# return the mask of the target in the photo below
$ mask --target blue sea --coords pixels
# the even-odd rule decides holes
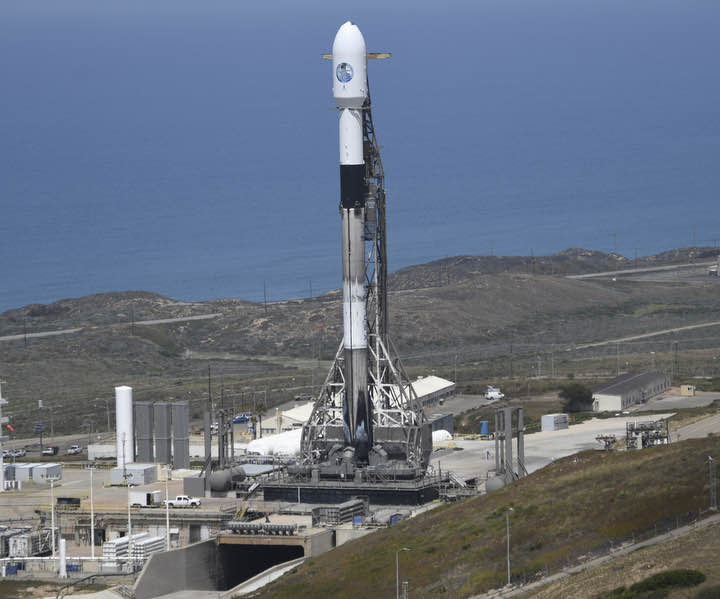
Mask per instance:
[[[364,1],[126,0],[1,0],[0,5],[0,310],[104,291],[145,289],[188,301],[231,296],[260,301],[265,286],[270,299],[305,296],[337,288],[340,283],[337,112],[333,109],[331,64],[320,56],[330,50],[335,31],[348,18],[359,24],[370,51],[392,51],[392,59],[369,64],[374,118],[387,176],[390,270],[456,254],[539,255],[577,246],[641,256],[672,247],[715,244],[720,237],[720,4],[715,0],[535,0]]]

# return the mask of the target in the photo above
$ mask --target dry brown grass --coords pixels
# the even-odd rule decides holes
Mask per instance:
[[[523,599],[592,599],[602,592],[608,591],[623,585],[628,586],[660,571],[683,568],[695,569],[705,573],[707,581],[698,587],[673,591],[668,597],[675,599],[691,599],[701,588],[720,584],[720,524],[716,524],[654,546],[639,550],[628,555],[562,580],[534,592],[524,594]]]
[[[708,453],[720,453],[720,439],[707,438],[636,452],[611,453],[586,452],[575,458],[563,459],[502,490],[457,504],[442,507],[391,528],[347,544],[325,555],[314,558],[261,593],[261,597],[300,599],[304,597],[385,597],[394,586],[395,547],[410,547],[414,550],[402,554],[402,576],[409,579],[413,597],[469,597],[505,583],[505,510],[512,505],[512,576],[521,578],[547,568],[553,572],[591,551],[606,551],[610,541],[630,537],[636,530],[652,531],[654,522],[670,518],[683,517],[709,505],[705,459]]]

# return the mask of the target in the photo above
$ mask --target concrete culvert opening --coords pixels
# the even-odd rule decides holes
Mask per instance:
[[[300,546],[272,545],[268,546],[250,545],[220,545],[219,552],[222,570],[225,575],[221,591],[229,589],[275,565],[299,558],[304,556],[304,549]]]

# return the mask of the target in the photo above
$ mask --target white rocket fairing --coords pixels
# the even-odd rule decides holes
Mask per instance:
[[[333,45],[333,96],[340,110],[339,132],[342,239],[344,350],[345,397],[343,406],[345,437],[346,444],[355,448],[357,458],[364,460],[372,443],[371,403],[368,395],[367,372],[367,352],[366,291],[365,272],[365,207],[367,196],[363,141],[363,111],[368,99],[367,58],[365,41],[357,26],[348,21],[341,26],[335,37]]]

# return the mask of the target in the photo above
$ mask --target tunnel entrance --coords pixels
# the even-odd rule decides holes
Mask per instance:
[[[305,556],[303,546],[275,545],[235,545],[223,544],[218,546],[221,569],[224,574],[220,590],[227,590],[275,565]]]

